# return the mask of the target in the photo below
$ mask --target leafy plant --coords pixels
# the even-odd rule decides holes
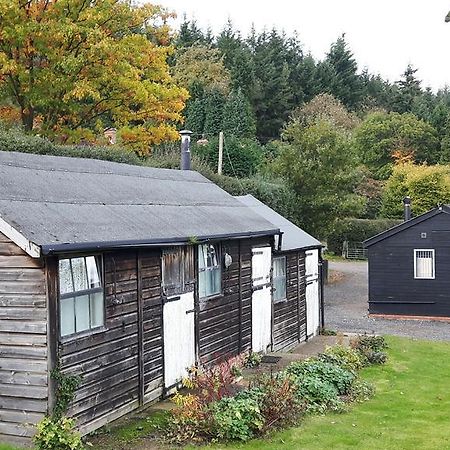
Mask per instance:
[[[309,375],[296,379],[297,389],[296,393],[299,399],[305,402],[307,412],[314,413],[324,413],[327,409],[338,410],[343,409],[343,403],[339,398],[339,393],[334,384],[314,376]]]
[[[261,430],[264,424],[264,419],[259,405],[257,401],[251,398],[241,398],[225,397],[211,405],[213,424],[212,432],[214,436],[221,439],[246,441],[252,438],[257,432]]]
[[[353,373],[344,369],[338,365],[314,359],[309,359],[304,361],[291,363],[286,369],[287,373],[294,375],[298,380],[301,383],[304,378],[314,378],[326,382],[335,387],[338,393],[342,395],[348,392],[352,383],[357,376]]]
[[[82,443],[80,434],[74,430],[75,424],[74,420],[66,417],[61,417],[57,419],[50,417],[45,417],[37,426],[37,432],[33,439],[38,450],[82,450],[84,447]]]
[[[262,355],[260,353],[254,352],[250,352],[247,356],[244,362],[244,366],[247,368],[251,368],[258,367],[261,363],[262,359]]]
[[[387,354],[383,350],[387,349],[388,346],[383,336],[374,336],[362,335],[355,339],[352,343],[352,347],[356,349],[360,353],[365,365],[376,364],[384,364],[387,360]]]
[[[361,402],[366,401],[373,397],[375,393],[375,388],[371,384],[364,380],[357,379],[352,385],[349,393],[349,397],[350,401],[357,402]]]
[[[52,417],[55,419],[60,419],[66,411],[71,401],[73,400],[76,389],[78,388],[81,382],[81,377],[76,375],[71,375],[63,374],[60,370],[59,366],[57,366],[51,371],[51,376],[56,382],[56,392],[55,396],[56,398],[55,405],[53,409]]]
[[[346,370],[355,373],[363,367],[363,361],[359,352],[354,349],[353,348],[341,345],[335,345],[326,348],[325,352],[319,355],[318,358],[322,361],[337,365]]]

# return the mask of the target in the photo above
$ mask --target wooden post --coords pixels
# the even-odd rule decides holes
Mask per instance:
[[[224,135],[222,131],[219,134],[219,145],[218,164],[218,172],[216,172],[220,175],[222,174],[223,156],[223,151]]]

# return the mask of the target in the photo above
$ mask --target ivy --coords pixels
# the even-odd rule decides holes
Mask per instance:
[[[69,404],[74,398],[75,392],[81,382],[81,376],[77,375],[68,375],[61,372],[59,364],[51,371],[51,376],[56,382],[56,397],[55,404],[53,409],[52,418],[56,420],[60,419],[67,411]]]

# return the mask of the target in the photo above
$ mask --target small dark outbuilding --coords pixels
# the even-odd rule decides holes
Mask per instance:
[[[369,270],[369,311],[370,315],[419,317],[434,318],[450,318],[450,209],[449,205],[443,205],[405,222],[365,241],[365,245],[368,250]]]

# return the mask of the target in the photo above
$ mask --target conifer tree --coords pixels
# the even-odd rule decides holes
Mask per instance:
[[[398,92],[394,99],[393,105],[392,109],[396,112],[403,113],[410,112],[412,111],[414,100],[422,94],[421,86],[421,82],[415,75],[418,69],[414,69],[409,63],[405,71],[402,75],[402,79],[396,82],[398,88]]]
[[[230,134],[239,137],[254,137],[256,130],[255,122],[251,106],[241,89],[232,91],[228,97],[223,110],[223,122],[222,129],[226,134]]]
[[[224,107],[225,99],[224,95],[221,90],[214,88],[206,94],[205,99],[205,115],[204,132],[208,138],[217,135],[221,131],[223,119],[223,111]]]

